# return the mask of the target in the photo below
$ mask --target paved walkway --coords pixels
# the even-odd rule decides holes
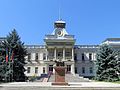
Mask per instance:
[[[70,86],[53,86],[52,87],[51,82],[13,82],[15,83],[10,83],[0,84],[0,90],[120,90],[120,84],[111,83],[101,82],[68,82]]]

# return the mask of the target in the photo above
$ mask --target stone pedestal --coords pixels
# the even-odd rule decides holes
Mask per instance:
[[[56,66],[55,68],[54,66],[55,72],[55,82],[52,83],[52,85],[68,85],[67,81],[66,83],[65,80],[65,69],[67,69],[63,66]]]

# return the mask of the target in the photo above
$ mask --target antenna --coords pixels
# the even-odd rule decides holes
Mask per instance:
[[[59,10],[59,14],[58,17],[59,15],[58,19],[61,20],[61,9],[60,4],[60,0],[59,0],[58,4],[59,2],[59,8],[58,6]]]

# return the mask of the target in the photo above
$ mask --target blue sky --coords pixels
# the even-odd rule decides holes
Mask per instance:
[[[59,4],[60,2],[61,12],[61,18],[66,21],[67,25],[66,29],[69,34],[71,34],[75,35],[76,40],[76,44],[99,44],[104,40],[107,38],[112,37],[120,37],[120,0],[0,0],[0,36],[4,37],[5,36],[14,28],[17,30],[23,42],[24,40],[25,44],[44,44],[43,40],[45,36],[45,34],[50,34],[52,33],[54,28],[53,25],[54,21],[58,20]]]

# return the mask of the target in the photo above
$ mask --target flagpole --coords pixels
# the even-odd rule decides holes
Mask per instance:
[[[7,82],[7,74],[6,76],[7,72],[6,74],[7,70],[7,61],[6,63],[5,74],[5,82]]]
[[[10,56],[11,48],[10,51],[7,53],[9,54],[8,57],[9,69],[9,79],[8,79],[10,83],[10,72],[11,68],[10,61]]]
[[[12,82],[13,80],[13,58],[12,60]]]
[[[12,49],[11,61],[12,59],[12,75],[11,76],[13,82],[13,63],[14,51]]]
[[[7,82],[8,81],[7,76],[7,72],[8,64],[7,66],[8,62],[8,49],[6,47],[6,57],[5,58],[6,62],[6,66],[5,71],[6,69],[5,73],[6,72],[5,78],[5,82]]]

